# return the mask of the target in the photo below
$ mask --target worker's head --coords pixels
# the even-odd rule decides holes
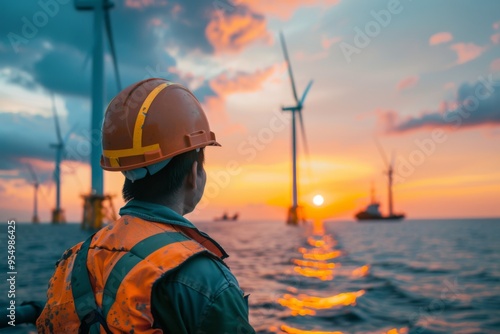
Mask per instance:
[[[206,177],[203,166],[205,146],[214,145],[219,146],[215,139],[215,135],[210,130],[206,116],[199,102],[186,87],[162,79],[148,79],[127,87],[112,100],[107,108],[103,125],[102,141],[103,153],[101,160],[102,168],[109,171],[121,171],[126,177],[123,191],[124,199],[127,201],[133,198],[153,202],[173,204],[172,201],[182,197],[186,207],[183,213],[192,211],[200,199],[204,188]]]

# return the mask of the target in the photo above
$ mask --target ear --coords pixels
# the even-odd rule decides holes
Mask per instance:
[[[196,160],[193,164],[189,173],[187,176],[186,180],[187,186],[191,189],[195,190],[197,188],[197,184],[198,172],[197,173],[198,167],[198,163]]]

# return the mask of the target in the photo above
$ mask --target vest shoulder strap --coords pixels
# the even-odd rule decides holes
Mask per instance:
[[[80,321],[79,334],[95,333],[99,333],[100,325],[102,325],[107,334],[113,333],[109,329],[103,316],[101,311],[98,307],[95,298],[90,281],[87,266],[87,260],[90,244],[94,235],[92,235],[83,243],[76,256],[71,276],[71,286],[75,308]]]

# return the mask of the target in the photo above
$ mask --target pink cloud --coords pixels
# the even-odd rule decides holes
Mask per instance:
[[[255,42],[260,41],[267,43],[271,43],[272,39],[267,29],[267,23],[265,17],[250,11],[246,8],[238,11],[227,13],[216,11],[206,28],[205,33],[208,40],[214,48],[217,53],[231,53],[240,52],[246,46]]]
[[[500,44],[500,33],[495,33],[497,34],[492,35],[490,38],[494,45],[495,44]]]
[[[448,90],[452,90],[456,88],[456,86],[454,82],[449,82],[444,85],[444,89]]]
[[[276,66],[271,66],[264,69],[251,73],[223,73],[216,77],[210,81],[210,87],[221,96],[225,96],[229,94],[236,93],[253,92],[261,89],[264,82],[272,76],[272,74],[279,68]]]
[[[377,117],[377,128],[383,131],[384,132],[388,132],[395,127],[399,120],[399,113],[394,110],[390,110],[377,108],[374,113]]]
[[[328,49],[333,45],[341,41],[342,39],[342,38],[337,36],[330,38],[323,36],[321,42],[323,49]]]
[[[148,23],[152,26],[157,27],[163,26],[163,23],[161,19],[157,18],[153,18],[151,19],[150,19]]]
[[[341,0],[276,0],[272,1],[266,0],[235,0],[234,4],[243,4],[249,7],[254,11],[265,15],[278,17],[279,19],[286,20],[290,19],[291,17],[298,8],[307,6],[311,7],[316,6],[323,8],[327,8],[338,4]]]
[[[453,37],[451,33],[447,32],[439,32],[441,33],[437,33],[431,36],[429,40],[429,45],[436,45],[449,42],[453,40]]]
[[[411,76],[406,78],[405,78],[398,83],[397,86],[397,90],[401,91],[413,87],[418,83],[419,79],[419,77],[417,76]]]
[[[495,30],[499,30],[500,28],[500,21],[496,21],[498,22],[493,23],[493,25],[492,25]]]
[[[403,116],[392,110],[377,110],[376,113],[378,117],[378,128],[390,133],[400,133],[428,128],[437,128],[435,127],[445,128],[460,129],[483,126],[496,126],[500,125],[500,115],[498,112],[498,100],[500,97],[500,92],[493,89],[490,83],[492,79],[492,75],[490,73],[488,81],[482,79],[473,84],[467,83],[460,85],[455,101],[445,101],[441,103],[433,110],[422,111],[420,115],[412,116]],[[473,105],[471,97],[479,97],[479,102]]]
[[[463,64],[479,57],[486,49],[486,48],[478,46],[473,43],[457,43],[450,46],[451,49],[457,53],[457,64]]]
[[[490,69],[493,71],[500,71],[500,58],[497,58],[493,60],[490,65]]]
[[[172,9],[172,13],[175,17],[176,16],[182,11],[182,7],[178,4],[175,4],[173,8]]]

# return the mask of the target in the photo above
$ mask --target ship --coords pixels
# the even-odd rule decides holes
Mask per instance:
[[[388,178],[388,210],[389,214],[386,216],[382,215],[379,209],[380,205],[375,199],[374,189],[373,182],[371,188],[371,200],[369,204],[364,211],[358,212],[354,217],[361,222],[375,222],[383,220],[389,220],[387,221],[397,222],[405,218],[405,213],[397,213],[397,214],[393,212],[393,193],[392,189],[393,181],[393,176],[394,154],[390,163],[388,161],[384,151],[378,142],[379,141],[375,141],[380,154],[382,157],[387,168],[385,172]]]
[[[225,211],[221,217],[216,217],[215,216],[214,221],[237,221],[239,217],[239,213],[235,213],[233,216],[229,216]]]
[[[380,204],[375,200],[375,196],[373,183],[371,189],[371,200],[369,204],[364,211],[358,212],[355,216],[356,219],[362,222],[372,222],[383,220],[389,220],[393,222],[396,222],[405,218],[405,214],[400,213],[396,215],[393,211],[392,190],[392,167],[388,170],[391,174],[389,178],[389,188],[388,190],[389,194],[388,198],[389,206],[389,215],[385,216],[380,212]]]
[[[403,214],[397,214],[391,213],[387,216],[383,216],[379,210],[380,204],[376,202],[373,202],[368,205],[364,211],[358,212],[355,216],[359,221],[364,222],[369,222],[381,220],[389,220],[395,222],[401,220],[406,216]]]

